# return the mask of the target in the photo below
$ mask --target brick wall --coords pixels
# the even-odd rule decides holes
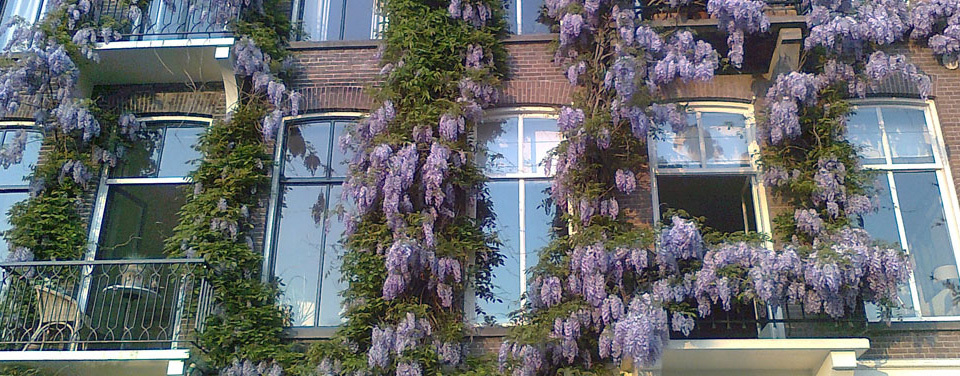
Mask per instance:
[[[129,112],[140,115],[149,114],[181,114],[204,115],[220,118],[224,115],[226,102],[224,90],[221,82],[215,82],[194,86],[183,84],[101,86],[95,87],[92,96],[104,110],[120,113]]]

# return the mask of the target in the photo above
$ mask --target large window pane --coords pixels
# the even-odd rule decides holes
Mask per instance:
[[[22,159],[20,163],[10,165],[8,168],[4,169],[0,165],[0,185],[13,185],[15,186],[28,185],[28,181],[24,180],[32,173],[32,167],[37,163],[42,142],[42,135],[38,132],[34,132],[24,131],[27,138],[26,145],[24,149]],[[0,149],[12,147],[20,131],[16,130],[10,130],[6,131],[0,131]]]
[[[181,184],[157,184],[153,185],[110,185],[97,259],[139,259],[164,258],[164,242],[172,233],[179,220],[177,213],[186,200],[185,190],[188,186]]]
[[[329,165],[331,170],[331,177],[344,177],[347,175],[349,168],[348,164],[351,158],[351,154],[343,150],[339,146],[339,141],[342,135],[348,131],[348,127],[350,127],[355,123],[347,121],[337,121],[335,123],[333,137],[331,141],[331,147],[332,151]]]
[[[548,155],[548,153],[558,145],[562,136],[557,127],[557,121],[554,119],[538,118],[523,118],[523,148],[522,152],[523,164],[523,172],[528,173],[545,174],[542,163]]]
[[[135,146],[124,151],[117,166],[112,172],[112,177],[186,177],[196,168],[201,157],[200,152],[194,148],[205,129],[202,124],[194,124],[184,127],[179,126],[169,127],[153,123],[148,125],[148,130],[144,132],[144,138]]]
[[[7,259],[8,251],[9,253],[7,242],[3,240],[2,234],[6,231],[10,229],[10,225],[8,221],[8,213],[10,209],[14,204],[28,198],[28,194],[24,192],[16,192],[14,193],[0,193],[0,262]]]
[[[293,326],[316,326],[317,301],[320,285],[319,275],[323,257],[323,238],[322,223],[317,223],[314,218],[312,204],[326,199],[328,186],[290,186],[285,188],[282,199],[283,205],[277,234],[275,274],[283,284],[283,302],[291,307]]]
[[[849,117],[847,123],[847,137],[852,143],[860,148],[860,155],[865,164],[880,164],[885,163],[885,158],[884,149],[882,143],[882,134],[876,108],[872,107],[865,107],[855,110]]]
[[[478,143],[482,149],[478,160],[483,161],[484,169],[488,174],[499,175],[519,172],[519,144],[518,139],[519,133],[519,119],[514,117],[498,121],[486,123],[478,129]]]
[[[31,24],[36,22],[41,8],[42,0],[8,0],[0,3],[3,3],[2,13],[0,13],[0,25],[4,25],[4,29],[0,34],[0,49],[5,47],[12,37],[15,28],[6,26],[16,17],[22,17],[26,22]]]
[[[553,206],[548,206],[546,200],[549,196],[550,181],[531,181],[524,181],[525,236],[525,257],[526,267],[528,271],[538,263],[540,251],[548,245],[551,239],[551,229],[557,212]]]
[[[885,107],[881,109],[884,122],[884,127],[888,135],[893,163],[929,163],[934,162],[932,146],[929,130],[927,126],[924,111],[917,109],[890,107]]]
[[[496,215],[496,229],[499,239],[502,243],[500,251],[504,258],[504,264],[495,268],[493,272],[493,294],[502,301],[496,302],[479,300],[478,304],[485,314],[491,316],[499,323],[508,322],[509,313],[519,308],[520,286],[520,261],[521,255],[519,201],[519,185],[517,181],[501,181],[488,184],[493,210]]]
[[[329,163],[330,153],[331,123],[327,121],[294,125],[290,127],[287,134],[284,173],[284,177],[328,177],[330,168]]]
[[[536,34],[549,33],[549,28],[545,25],[537,21],[540,14],[540,10],[543,5],[543,0],[521,0],[522,5],[521,10],[522,15],[521,19],[522,25],[522,34]],[[512,30],[516,30],[515,26]],[[511,10],[517,8],[510,8]]]
[[[517,18],[518,2],[520,0],[507,0],[504,2],[505,6],[505,10],[504,16],[506,20],[506,25],[508,29],[509,33],[516,34],[518,29],[518,16]]]
[[[705,112],[701,114],[701,122],[704,132],[705,159],[708,165],[731,166],[748,166],[750,161],[745,117],[740,114]]]
[[[342,189],[341,185],[333,185],[330,189],[326,202],[327,206],[325,225],[324,248],[321,276],[320,317],[319,326],[335,326],[342,323],[342,307],[340,293],[347,288],[347,284],[341,281],[341,264],[342,247],[340,243],[345,231],[345,225],[335,211],[339,205],[349,205],[349,199],[345,202],[341,200]],[[345,210],[352,210],[348,206]]]
[[[960,315],[960,307],[955,303],[952,291],[943,285],[947,283],[958,284],[957,264],[942,203],[939,183],[935,172],[896,172],[894,178],[899,200],[908,247],[912,256],[915,278],[919,292],[921,305],[921,313],[925,316],[947,316]]]
[[[697,167],[701,165],[699,131],[697,127],[696,114],[692,113],[688,115],[688,122],[689,126],[679,135],[667,130],[661,139],[657,140],[656,149],[659,167]]]
[[[303,7],[302,28],[308,39],[317,41],[338,40],[361,40],[370,39],[372,30],[374,9],[374,0],[303,0]]]
[[[899,233],[893,199],[889,186],[888,173],[880,173],[877,178],[875,185],[875,198],[876,210],[860,216],[860,224],[874,239],[883,242],[892,247],[901,248]],[[899,289],[899,307],[891,313],[891,317],[915,317],[912,295],[909,284],[904,283]],[[867,305],[868,318],[872,320],[882,320],[879,309],[872,305]]]

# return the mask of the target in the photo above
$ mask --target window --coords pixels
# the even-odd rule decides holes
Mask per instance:
[[[721,232],[769,232],[766,218],[766,205],[763,186],[759,181],[750,150],[756,147],[750,107],[730,104],[704,105],[690,105],[687,116],[689,126],[679,135],[667,130],[651,143],[651,154],[656,162],[653,167],[656,178],[656,200],[655,219],[659,219],[661,213],[668,209],[680,209],[691,215],[705,218],[705,225]]]
[[[479,302],[480,308],[498,323],[508,323],[509,313],[520,308],[521,293],[526,292],[527,275],[524,271],[538,263],[538,251],[550,242],[550,232],[557,214],[555,208],[545,205],[549,196],[550,176],[541,163],[562,138],[557,126],[556,119],[542,115],[531,115],[521,114],[494,117],[485,122],[478,130],[478,145],[481,150],[477,159],[490,179],[487,185],[492,203],[492,210],[495,215],[499,239],[502,243],[500,250],[506,261],[494,270],[493,292],[502,302]]]
[[[0,2],[1,9],[0,10],[0,24],[6,29],[0,33],[0,48],[4,48],[9,42],[13,35],[14,27],[6,27],[15,17],[19,17],[31,24],[39,20],[43,7],[43,0],[6,0]]]
[[[294,19],[299,21],[300,29],[298,33],[298,39],[303,40],[324,41],[347,40],[364,40],[377,38],[385,20],[378,13],[376,9],[376,0],[295,0],[293,10]]]
[[[189,185],[188,174],[196,168],[196,162],[202,157],[194,147],[208,123],[194,121],[164,120],[146,122],[146,135],[137,145],[120,153],[118,165],[110,170],[109,176],[101,190],[101,195],[106,195],[97,243],[96,259],[143,259],[164,258],[164,242],[172,233],[179,220],[177,213],[186,201],[186,191]]]
[[[337,140],[354,121],[342,118],[304,121],[291,124],[286,128],[277,157],[279,175],[277,179],[278,191],[273,205],[275,217],[269,221],[274,226],[267,244],[273,244],[273,272],[283,285],[283,302],[291,311],[294,326],[338,326],[341,322],[341,299],[339,294],[346,286],[340,282],[340,240],[344,231],[344,224],[337,213],[339,206],[351,204],[341,200],[342,186],[348,167],[346,163],[349,157],[339,149]]]
[[[510,32],[517,34],[542,34],[550,32],[549,27],[537,21],[540,16],[541,9],[543,8],[543,0],[508,0],[505,15]]]
[[[862,215],[859,219],[860,224],[877,239],[903,249],[908,253],[913,269],[909,283],[901,288],[901,307],[893,316],[911,319],[960,317],[960,306],[956,301],[959,279],[957,264],[958,241],[955,196],[948,171],[943,161],[944,151],[935,124],[932,106],[893,102],[874,105],[866,104],[858,106],[848,120],[848,139],[860,147],[864,168],[876,170],[875,212]],[[875,307],[868,307],[870,319],[879,319]]]
[[[0,235],[10,228],[7,215],[12,206],[16,203],[25,200],[28,196],[28,178],[32,173],[33,168],[38,160],[42,137],[40,132],[23,129],[6,128],[8,129],[0,129],[0,151],[25,141],[21,163],[13,164],[6,168],[0,167]],[[8,252],[7,243],[0,237],[0,262],[7,259]]]

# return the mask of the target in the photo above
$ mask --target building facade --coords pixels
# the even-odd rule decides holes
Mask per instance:
[[[192,339],[214,308],[204,281],[189,272],[204,260],[166,258],[162,244],[174,230],[199,154],[193,147],[210,123],[224,118],[240,96],[233,68],[235,37],[224,29],[172,11],[155,0],[144,10],[143,21],[118,41],[98,44],[99,63],[83,66],[80,86],[100,107],[137,114],[149,134],[139,146],[125,150],[116,166],[98,172],[79,211],[87,219],[88,251],[83,261],[0,262],[7,285],[36,279],[56,270],[75,270],[82,279],[68,285],[38,284],[27,292],[34,307],[0,306],[0,365],[25,365],[56,375],[194,375],[199,352]],[[701,322],[689,338],[675,333],[656,367],[625,370],[639,375],[960,375],[960,304],[953,286],[959,283],[960,219],[960,71],[925,47],[905,45],[896,48],[933,80],[933,94],[924,100],[909,82],[893,79],[871,90],[867,98],[851,100],[855,111],[848,120],[850,141],[860,147],[863,168],[876,171],[876,210],[860,218],[860,225],[878,239],[903,248],[910,256],[913,276],[902,288],[902,307],[889,323],[881,321],[874,307],[865,306],[861,316],[849,322],[826,320],[786,307],[777,310],[756,306]],[[289,0],[281,3],[296,27],[289,46],[293,72],[286,84],[302,95],[299,115],[286,117],[272,150],[271,191],[262,193],[263,209],[250,213],[257,224],[251,241],[264,255],[263,273],[282,282],[282,301],[291,318],[285,339],[306,344],[331,337],[341,321],[343,284],[338,266],[344,224],[337,211],[351,209],[341,198],[349,158],[336,142],[345,131],[375,108],[368,89],[381,81],[377,38],[386,22],[372,0]],[[773,232],[773,218],[787,207],[764,185],[757,157],[764,94],[778,74],[798,70],[806,24],[801,2],[768,1],[769,31],[748,37],[744,68],[720,73],[710,82],[671,85],[667,90],[670,100],[686,105],[689,127],[681,134],[667,133],[648,143],[650,166],[638,191],[620,204],[633,220],[653,225],[672,208],[705,218],[707,226],[726,232]],[[541,163],[562,138],[557,122],[558,109],[572,102],[573,88],[553,57],[557,33],[537,21],[543,0],[510,0],[507,9],[511,35],[505,42],[510,70],[498,105],[487,110],[474,138],[480,151],[475,159],[486,175],[505,263],[494,271],[498,302],[465,300],[485,313],[473,316],[472,352],[495,354],[529,283],[526,270],[535,264],[559,218],[548,198],[552,175]],[[7,144],[24,129],[29,138],[22,163],[0,170],[0,213],[28,196],[30,167],[44,158],[45,145],[27,114],[0,119],[0,143]],[[7,0],[0,16],[38,20],[43,15],[44,0]],[[678,24],[654,20],[660,27],[688,27],[716,40],[716,21],[695,13]],[[196,6],[191,0],[176,0],[181,10]],[[0,243],[0,260],[13,252]],[[97,3],[107,14],[110,2]]]

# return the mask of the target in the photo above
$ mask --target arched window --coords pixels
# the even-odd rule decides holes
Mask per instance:
[[[340,114],[288,122],[279,142],[275,162],[277,166],[269,218],[266,244],[274,275],[283,283],[283,302],[291,312],[294,327],[338,326],[341,322],[342,305],[339,294],[346,286],[340,280],[340,255],[342,251],[339,243],[344,231],[344,224],[337,212],[338,207],[351,204],[341,200],[342,186],[347,173],[349,156],[340,150],[337,140],[361,114]]]
[[[860,216],[859,224],[877,239],[902,248],[908,253],[913,267],[910,281],[901,288],[900,299],[903,307],[892,315],[907,320],[926,319],[960,319],[960,305],[957,301],[957,288],[960,283],[957,266],[960,238],[958,231],[956,194],[946,161],[946,155],[932,102],[879,100],[858,103],[848,120],[848,139],[859,147],[864,169],[876,171],[874,211]],[[879,319],[876,310],[869,306],[868,313],[871,319]]]

